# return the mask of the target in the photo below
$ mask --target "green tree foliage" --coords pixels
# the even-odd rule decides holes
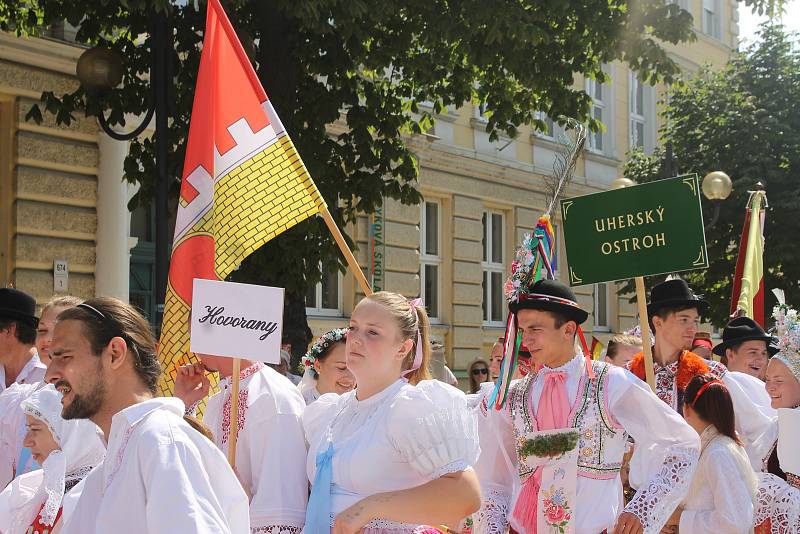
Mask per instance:
[[[800,170],[800,66],[800,51],[796,37],[785,33],[781,25],[762,26],[760,41],[738,54],[722,69],[715,72],[704,70],[684,83],[675,84],[663,113],[662,141],[672,141],[680,173],[695,172],[701,177],[714,170],[722,170],[732,178],[733,192],[727,200],[721,202],[718,222],[706,232],[710,267],[706,270],[683,273],[692,286],[712,303],[710,318],[715,325],[722,326],[727,322],[737,255],[749,193],[760,181],[765,186],[770,206],[766,216],[764,260],[767,318],[774,303],[771,288],[783,288],[790,303],[800,301],[800,255],[794,239],[800,232],[800,195],[798,177]],[[666,177],[663,170],[663,152],[659,150],[650,157],[639,153],[632,155],[625,169],[626,176],[640,182]],[[704,197],[703,208],[707,221],[715,209]]]
[[[591,98],[572,84],[576,73],[604,80],[601,65],[618,59],[627,62],[645,81],[672,80],[679,70],[660,44],[692,40],[691,15],[673,3],[656,0],[225,0],[223,4],[244,42],[251,43],[258,76],[340,226],[352,222],[358,212],[370,212],[387,197],[414,204],[421,199],[415,187],[419,164],[407,143],[408,136],[428,130],[437,113],[470,102],[481,104],[488,113],[487,130],[494,140],[500,131],[514,137],[520,125],[532,123],[543,130],[534,111],[586,120]],[[196,0],[0,0],[0,28],[31,34],[61,19],[79,27],[77,42],[106,45],[119,53],[125,62],[123,84],[101,98],[90,97],[81,89],[65,95],[43,94],[43,108],[67,125],[78,112],[91,116],[105,112],[111,125],[123,125],[125,113],[142,114],[149,105],[148,73],[151,54],[148,31],[153,10],[168,11],[175,33],[170,59],[174,71],[169,170],[177,193],[205,22],[205,2]],[[315,217],[288,231],[251,256],[234,276],[241,280],[286,287],[291,299],[300,300],[308,286],[320,280],[320,260],[339,256],[323,222]],[[144,202],[154,193],[154,146],[150,138],[133,141],[125,165],[125,179],[142,184],[137,202]],[[745,0],[746,5],[761,9],[781,0]],[[344,133],[331,134],[331,124],[343,121]],[[41,113],[36,107],[29,118],[40,120]]]

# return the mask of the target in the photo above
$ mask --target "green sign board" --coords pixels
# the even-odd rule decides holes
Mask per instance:
[[[576,286],[708,267],[699,185],[697,175],[686,175],[625,188],[561,200],[562,223],[568,263],[570,285]]]

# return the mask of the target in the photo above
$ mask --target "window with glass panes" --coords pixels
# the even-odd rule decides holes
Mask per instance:
[[[433,201],[425,201],[422,206],[420,236],[420,294],[426,306],[429,316],[433,319],[439,318],[440,314],[439,306],[441,255],[441,240],[440,236],[441,220],[441,204]]]
[[[586,83],[587,93],[592,97],[592,117],[597,121],[602,123],[605,119],[605,85],[593,79],[587,78]],[[604,151],[603,132],[599,130],[598,131],[589,133],[588,142],[588,148],[593,151],[601,153]]]
[[[721,38],[720,11],[720,7],[719,0],[703,0],[703,11],[702,15],[703,31],[705,34],[718,39]]]
[[[341,275],[338,269],[338,263],[334,260],[327,260],[322,262],[322,277],[321,281],[309,288],[306,298],[306,304],[307,314],[312,315],[341,315]]]
[[[645,88],[643,84],[632,71],[629,78],[630,95],[629,93],[629,115],[630,119],[629,123],[630,145],[631,148],[644,148],[645,144],[645,130],[646,126],[645,113]]]
[[[502,324],[505,310],[505,301],[503,293],[503,287],[505,275],[504,259],[505,241],[505,232],[504,215],[500,212],[486,210],[483,214],[482,220],[483,226],[483,259],[482,263],[483,277],[483,318],[485,323],[492,324]]]
[[[609,329],[609,311],[608,313],[609,304],[608,300],[609,284],[605,283],[599,283],[594,285],[594,327],[600,329]]]

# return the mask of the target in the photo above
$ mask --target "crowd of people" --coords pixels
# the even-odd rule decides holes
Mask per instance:
[[[0,288],[0,488],[0,534],[212,533],[271,534],[474,532],[483,534],[571,532],[580,533],[800,533],[800,456],[795,452],[800,433],[800,322],[795,311],[783,302],[774,310],[775,333],[767,333],[754,321],[743,316],[730,321],[717,345],[697,331],[708,305],[681,279],[671,279],[652,288],[647,318],[653,337],[654,392],[647,384],[641,340],[633,331],[611,337],[603,359],[591,360],[576,344],[577,329],[588,317],[569,288],[555,280],[539,280],[509,296],[509,311],[520,336],[512,382],[504,381],[510,344],[501,337],[487,356],[468,365],[466,392],[431,376],[432,350],[442,350],[432,339],[423,303],[384,291],[365,297],[353,310],[348,327],[328,331],[313,343],[302,361],[302,379],[291,380],[288,363],[272,366],[255,359],[240,361],[237,421],[231,421],[234,360],[224,355],[196,354],[196,362],[179,367],[172,397],[157,395],[162,369],[150,325],[134,307],[113,298],[56,297],[37,314],[35,299],[18,289]],[[219,375],[219,390],[212,390],[212,374]],[[235,439],[233,462],[225,457]]]

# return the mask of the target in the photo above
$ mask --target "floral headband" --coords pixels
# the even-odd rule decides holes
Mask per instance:
[[[787,365],[797,380],[800,381],[800,324],[797,311],[786,304],[784,294],[782,290],[775,289],[773,292],[778,299],[778,304],[773,309],[773,317],[775,321],[775,328],[778,339],[777,344],[779,351],[774,357],[778,359]]]
[[[346,340],[348,328],[337,328],[325,333],[318,338],[306,354],[303,356],[302,361],[304,368],[310,368],[318,358],[326,353],[335,343]]]

